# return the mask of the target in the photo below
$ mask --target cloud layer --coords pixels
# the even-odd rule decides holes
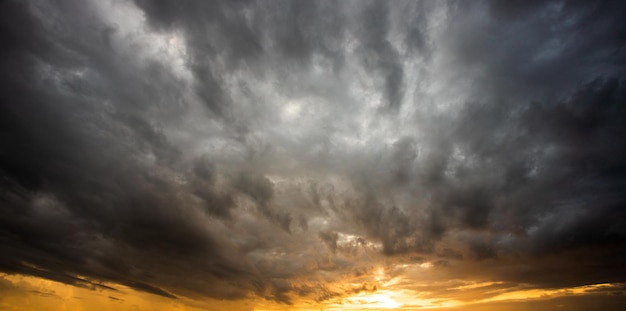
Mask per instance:
[[[166,297],[263,298],[283,303],[306,300],[323,301],[354,293],[376,291],[383,280],[375,276],[381,265],[408,288],[424,286],[437,290],[436,277],[499,282],[509,287],[552,288],[626,281],[625,245],[626,231],[626,80],[626,10],[621,2],[449,1],[339,1],[3,1],[0,5],[0,184],[0,268],[3,272],[32,275],[88,288],[119,284]],[[425,265],[433,269],[431,285],[415,285],[418,278],[407,266]]]

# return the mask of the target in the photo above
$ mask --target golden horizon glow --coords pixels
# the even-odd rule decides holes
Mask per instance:
[[[258,298],[236,301],[209,299],[196,300],[183,297],[174,300],[137,291],[119,284],[103,283],[117,290],[101,289],[89,289],[65,284],[32,276],[1,274],[0,279],[3,291],[0,300],[0,308],[4,310],[70,310],[94,310],[94,306],[98,306],[96,310],[176,310],[185,311],[208,310],[253,310],[257,311],[284,310],[398,310],[437,309],[470,306],[484,303],[503,302],[535,301],[563,297],[590,295],[599,290],[620,290],[619,284],[604,283],[549,290],[543,289],[511,290],[486,298],[477,297],[466,301],[461,301],[444,297],[432,298],[432,293],[420,293],[414,290],[386,287],[371,291],[364,291],[324,302],[314,303],[303,301],[295,301],[293,305],[286,305]],[[475,282],[451,288],[457,290],[471,290],[501,284],[497,282]],[[375,277],[384,277],[384,268],[374,270]]]

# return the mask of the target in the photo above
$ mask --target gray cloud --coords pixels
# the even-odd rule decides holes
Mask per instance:
[[[508,284],[530,284],[537,288],[581,285],[596,282],[624,282],[625,202],[624,188],[626,148],[624,58],[625,10],[619,2],[383,2],[156,1],[66,2],[5,1],[0,4],[0,103],[0,240],[0,269],[5,272],[27,274],[94,289],[108,281],[166,297],[208,297],[239,299],[253,295],[288,304],[302,298],[323,301],[347,294],[375,290],[371,267],[388,262],[436,262],[435,268],[460,278],[489,276]],[[325,285],[348,278],[361,287],[336,289]]]

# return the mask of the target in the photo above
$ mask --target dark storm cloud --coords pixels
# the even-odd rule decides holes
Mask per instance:
[[[388,39],[388,35],[390,24],[389,8],[385,2],[376,1],[366,6],[361,19],[361,23],[359,31],[363,61],[365,65],[370,71],[380,73],[384,78],[384,84],[383,88],[386,108],[397,110],[401,104],[402,96],[401,90],[402,86],[404,73],[402,66],[399,62],[398,53],[392,46]]]
[[[623,41],[620,35],[605,36],[601,41],[581,31],[623,33],[625,28],[617,16],[625,14],[623,8],[612,7],[616,3],[603,3],[596,6],[579,8],[576,4],[565,3],[559,12],[547,5],[523,15],[528,18],[557,25],[567,20],[569,24],[553,34],[547,32],[545,40],[570,40],[556,51],[541,51],[540,53],[559,53],[548,60],[524,62],[522,58],[529,55],[507,51],[500,57],[517,57],[501,66],[499,59],[489,62],[492,57],[498,58],[499,51],[511,48],[500,46],[475,56],[487,73],[483,75],[491,81],[492,77],[502,77],[495,84],[507,83],[509,87],[486,88],[487,94],[475,93],[477,97],[485,98],[476,104],[469,105],[453,123],[452,142],[470,160],[454,168],[455,160],[449,157],[447,167],[454,178],[444,182],[452,183],[443,189],[442,206],[453,222],[472,228],[490,228],[515,232],[515,228],[525,228],[534,246],[553,251],[568,241],[573,246],[601,243],[623,243],[624,235],[611,229],[621,227],[623,222],[623,162],[624,150],[622,146],[613,142],[623,139],[624,83],[620,75],[623,71]],[[498,28],[493,32],[505,32],[510,22],[515,27],[516,20],[498,20]],[[551,74],[550,82],[540,86],[533,85],[537,80],[536,74]],[[586,19],[598,11],[603,11],[608,20],[599,21]],[[601,65],[592,61],[600,52],[612,56],[604,58]],[[606,66],[606,70],[590,74],[589,67]],[[573,62],[582,64],[574,74],[568,74]],[[553,93],[561,89],[566,82],[569,86],[569,91],[557,95]],[[518,74],[511,66],[524,67],[527,72]],[[503,97],[496,93],[503,89],[509,91],[511,95]],[[497,223],[507,219],[514,221],[503,226]],[[553,66],[550,73],[542,73],[546,66]],[[468,45],[483,45],[479,42],[467,40]],[[568,81],[574,75],[577,80],[575,84]],[[548,89],[552,94],[541,99]],[[499,42],[495,36],[488,44]],[[522,95],[515,97],[518,91],[532,96]],[[528,105],[519,105],[519,100],[526,101]],[[491,64],[498,64],[498,68],[491,68]],[[548,237],[553,234],[559,236],[552,239]]]
[[[97,279],[116,282],[149,292],[170,297],[174,296],[140,279],[158,279],[162,276],[137,276],[146,273],[136,269],[137,265],[167,273],[170,263],[152,261],[149,254],[169,254],[174,261],[191,256],[207,256],[210,260],[221,261],[221,251],[203,229],[193,224],[194,212],[177,198],[177,189],[153,167],[140,158],[146,153],[153,153],[158,161],[176,161],[175,150],[156,126],[137,113],[139,109],[149,112],[147,105],[159,105],[161,98],[153,100],[151,89],[173,77],[149,76],[150,70],[141,75],[130,72],[116,55],[109,52],[97,32],[106,26],[86,21],[93,9],[83,4],[61,2],[51,13],[66,14],[70,7],[78,16],[67,23],[90,23],[91,34],[71,34],[79,28],[64,29],[67,33],[46,28],[44,23],[53,21],[37,20],[33,12],[37,5],[10,1],[2,4],[4,16],[3,39],[12,41],[3,51],[2,132],[3,212],[2,221],[4,265],[26,265],[37,268],[11,271],[46,276],[32,271],[45,271],[49,278],[73,284],[77,274]],[[210,264],[205,271],[214,279],[239,269],[225,264]],[[62,75],[65,70],[87,70],[86,77],[82,78]],[[108,101],[114,106],[109,112],[102,104]],[[73,35],[89,42],[71,41]]]
[[[98,3],[72,1],[42,2],[3,1],[0,5],[0,85],[0,201],[0,267],[4,272],[29,274],[80,286],[97,287],[108,281],[166,297],[199,296],[238,299],[253,294],[288,304],[300,297],[323,300],[373,287],[329,289],[323,283],[349,279],[352,284],[365,284],[379,253],[399,262],[412,257],[460,276],[485,274],[512,284],[528,283],[539,288],[624,281],[625,212],[626,140],[625,10],[620,2],[342,2],[152,1]],[[581,273],[564,277],[569,268]]]

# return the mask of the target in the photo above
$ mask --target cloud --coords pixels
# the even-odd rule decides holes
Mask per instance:
[[[8,273],[27,274],[90,288],[116,283],[165,297],[205,297],[239,299],[254,296],[289,304],[301,300],[324,301],[369,290],[383,283],[372,275],[375,266],[422,264],[460,279],[488,277],[513,287],[526,283],[541,288],[624,281],[624,157],[626,83],[624,79],[624,9],[618,2],[588,3],[410,2],[269,2],[137,1],[67,2],[3,1],[0,16],[0,103],[0,201],[1,270]]]

